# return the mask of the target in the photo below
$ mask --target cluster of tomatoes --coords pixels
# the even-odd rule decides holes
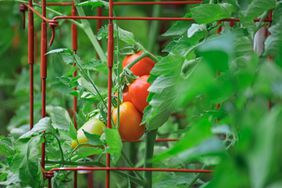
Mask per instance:
[[[147,98],[149,93],[148,89],[150,85],[147,80],[151,71],[155,64],[153,60],[148,57],[144,57],[130,68],[130,69],[135,76],[138,78],[130,84],[123,92],[123,101],[120,107],[119,130],[122,140],[131,142],[136,141],[144,134],[145,129],[144,125],[141,125],[142,118],[144,109],[148,105]],[[135,54],[126,56],[122,63],[123,69],[129,64],[142,55],[142,51]],[[113,119],[114,123],[117,123],[117,115],[118,117],[117,109],[113,109]]]
[[[138,78],[130,84],[123,92],[122,102],[119,107],[120,108],[119,125],[119,132],[121,137],[123,141],[133,142],[138,140],[144,134],[145,130],[145,126],[141,124],[144,109],[148,105],[147,100],[146,102],[149,93],[148,89],[150,85],[147,80],[151,71],[155,64],[153,60],[148,57],[144,57],[131,67],[130,69],[135,76]],[[93,134],[101,135],[105,127],[104,123],[96,118],[90,118],[77,132],[77,140],[72,140],[72,148],[77,147],[78,143],[83,144],[88,142],[88,141],[83,131]],[[126,56],[122,63],[122,67],[125,68],[129,64],[135,60],[142,55],[142,51],[131,55]],[[116,107],[112,113],[113,120],[115,124],[117,124],[118,118],[118,111]]]

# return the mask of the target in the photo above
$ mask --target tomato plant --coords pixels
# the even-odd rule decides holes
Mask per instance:
[[[61,167],[78,166],[106,166],[105,155],[110,154],[112,167],[179,168],[213,170],[212,174],[190,173],[139,172],[111,171],[112,185],[118,187],[166,188],[171,187],[203,187],[207,188],[228,187],[281,187],[282,172],[280,144],[282,140],[281,124],[282,120],[282,89],[282,33],[282,4],[280,0],[205,0],[200,4],[177,6],[153,6],[146,8],[123,6],[115,7],[116,16],[123,14],[145,17],[152,10],[152,15],[159,17],[182,15],[193,18],[193,22],[182,21],[168,22],[126,22],[113,20],[114,32],[113,96],[107,94],[107,52],[104,45],[107,41],[108,25],[101,27],[97,34],[92,29],[95,23],[84,20],[72,20],[85,35],[79,33],[79,48],[77,52],[68,49],[70,41],[69,24],[61,22],[57,28],[60,38],[54,41],[54,45],[48,48],[47,110],[47,117],[41,118],[41,89],[39,79],[34,79],[34,112],[35,124],[33,129],[29,130],[28,98],[29,90],[27,86],[29,73],[28,69],[26,40],[20,31],[14,33],[19,14],[11,15],[10,12],[17,12],[18,7],[17,0],[8,5],[1,2],[1,25],[0,57],[3,62],[13,62],[0,64],[0,103],[4,107],[0,109],[1,128],[0,145],[0,187],[47,187],[47,180],[43,178],[41,164],[41,144],[45,142],[46,159],[45,170]],[[108,1],[75,1],[78,16],[92,15],[92,7],[108,8]],[[52,180],[53,187],[71,187],[73,174],[69,172],[56,172]],[[69,14],[69,9],[48,7],[48,18]],[[107,128],[103,122],[107,122],[109,96],[112,97],[112,129]],[[40,58],[35,51],[34,78],[40,78]],[[39,45],[40,28],[39,21],[35,14],[35,44]],[[105,175],[95,172],[95,183],[103,185]],[[78,98],[78,112],[72,111],[73,96]],[[80,174],[78,187],[84,187],[84,175]],[[174,142],[164,143],[154,141],[168,138]],[[35,8],[40,8],[41,4],[34,3]],[[15,38],[17,48],[13,48]],[[73,76],[76,70],[78,76]]]

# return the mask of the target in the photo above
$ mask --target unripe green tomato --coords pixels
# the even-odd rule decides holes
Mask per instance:
[[[96,118],[92,118],[86,122],[77,132],[77,140],[73,140],[71,146],[73,148],[75,148],[78,144],[83,144],[88,142],[88,140],[83,131],[87,132],[91,134],[101,135],[104,131],[105,125],[103,122]]]

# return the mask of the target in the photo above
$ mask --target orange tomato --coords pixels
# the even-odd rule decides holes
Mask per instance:
[[[140,77],[135,80],[129,87],[129,95],[131,100],[134,105],[138,110],[139,112],[143,113],[143,112],[145,108],[148,104],[147,100],[146,102],[149,93],[148,89],[150,86],[150,85],[147,81],[147,80],[149,76],[147,75]]]
[[[122,139],[122,140],[132,142],[132,141],[136,141],[143,135],[145,131],[145,127],[141,124],[142,117],[140,113],[139,113],[131,102],[123,102],[120,106],[120,117],[119,132]],[[118,114],[117,109],[116,107],[113,111],[112,115],[114,123],[117,124],[117,120]]]
[[[132,67],[130,69],[134,75],[138,76],[149,75],[150,73],[150,72],[154,66],[155,62],[150,58],[148,57],[144,57],[139,61]],[[141,55],[144,52],[140,51],[138,53],[126,56],[123,61],[122,63],[122,67],[125,68],[126,66],[132,62]]]

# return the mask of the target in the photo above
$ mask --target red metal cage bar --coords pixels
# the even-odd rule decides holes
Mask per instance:
[[[113,0],[109,0],[109,9],[108,16],[101,16],[101,8],[97,16],[76,16],[76,10],[74,2],[64,2],[46,3],[46,0],[41,0],[42,10],[42,14],[33,8],[32,0],[28,0],[28,4],[24,4],[28,10],[28,62],[30,66],[30,128],[32,128],[34,122],[33,121],[33,76],[34,52],[34,14],[35,14],[42,19],[41,28],[41,62],[40,66],[41,74],[41,86],[42,108],[41,113],[42,117],[46,117],[46,89],[47,67],[47,59],[46,55],[47,49],[47,22],[51,27],[54,32],[54,27],[58,24],[56,20],[65,19],[63,20],[71,19],[78,20],[82,19],[97,20],[99,29],[102,20],[108,20],[108,26],[109,31],[108,34],[108,95],[111,96],[112,92],[112,70],[113,64],[114,42],[113,34],[114,30],[113,25],[113,20],[141,20],[178,21],[193,21],[192,18],[159,17],[119,17],[113,16],[113,8],[115,4],[116,6],[123,5],[173,5],[196,4],[202,3],[199,1],[176,1],[134,2],[113,2]],[[186,169],[164,168],[139,168],[117,167],[110,167],[110,155],[107,153],[106,167],[73,167],[55,168],[47,172],[45,170],[45,145],[43,142],[42,147],[42,153],[41,164],[45,177],[48,178],[48,187],[51,187],[51,178],[53,177],[53,173],[57,171],[74,171],[74,187],[77,187],[77,170],[100,171],[106,171],[106,187],[110,188],[110,171],[147,171],[170,172],[199,173],[208,173],[212,172],[211,170],[197,169]],[[46,6],[72,6],[72,16],[59,16],[49,19],[46,16]],[[72,32],[72,49],[76,54],[77,48],[77,29],[75,24],[71,24]],[[111,106],[112,102],[110,97],[108,97],[108,108],[107,127],[111,129]],[[173,142],[179,139],[167,138],[160,138],[155,140],[158,142]],[[77,100],[74,96],[73,107],[75,127],[76,125],[75,112],[77,112]],[[229,21],[231,25],[241,20],[237,18],[227,18],[220,21]],[[261,21],[268,22],[272,21],[271,15],[263,20],[257,19],[253,20],[257,22]],[[74,76],[76,76],[75,72]]]
[[[182,0],[184,1],[152,1],[154,2],[148,1],[144,1],[126,2],[113,2],[113,5],[117,6],[134,5],[177,5],[194,4],[198,4],[202,3],[202,0],[194,0],[186,1]],[[49,2],[48,1],[47,6],[72,6],[73,3],[71,2]]]

